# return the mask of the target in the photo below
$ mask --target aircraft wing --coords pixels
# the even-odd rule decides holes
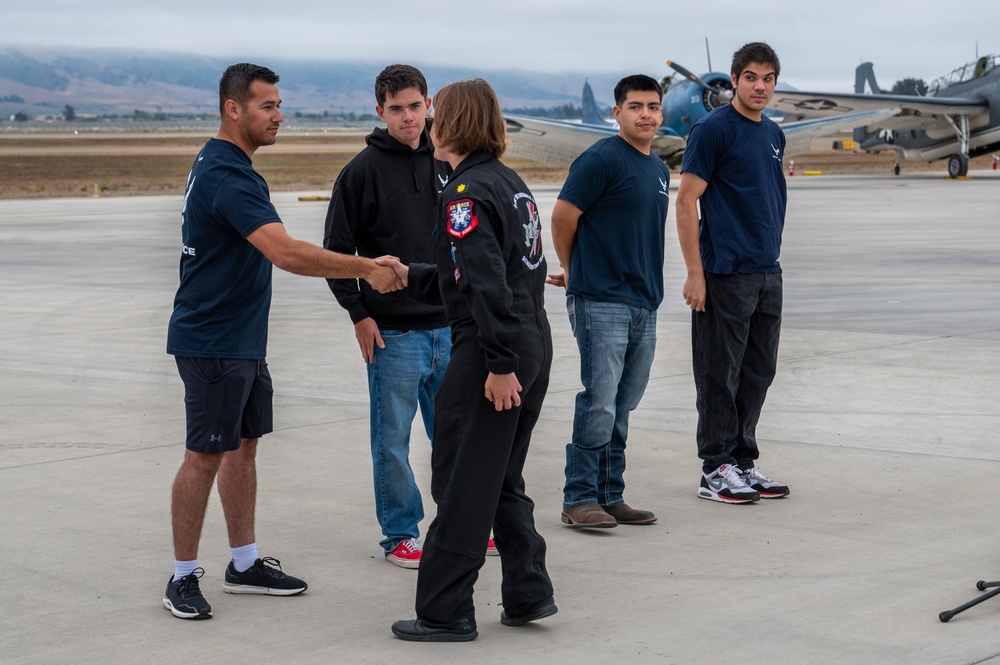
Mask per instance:
[[[614,125],[608,124],[604,126],[543,119],[529,116],[506,115],[505,120],[509,141],[508,154],[557,166],[567,167],[583,152],[598,140],[618,133]],[[882,122],[902,113],[901,109],[881,107],[875,109],[779,124],[786,136],[786,155],[802,154],[810,150],[812,138]],[[660,133],[653,139],[653,151],[672,167],[680,163],[687,142],[683,137]]]
[[[841,131],[848,131],[858,127],[878,124],[903,112],[898,108],[885,108],[884,106],[878,109],[837,115],[831,117],[815,118],[793,122],[784,122],[779,125],[785,134],[786,138],[785,155],[793,155],[804,154],[810,150],[813,138]]]
[[[506,127],[509,140],[508,154],[558,166],[567,167],[581,154],[598,140],[619,133],[613,124],[603,125],[584,124],[517,115],[505,115]],[[664,160],[679,161],[686,142],[682,137],[666,134],[658,134],[653,141],[653,151]]]
[[[988,108],[988,101],[962,98],[874,94],[825,93],[781,90],[776,90],[767,108],[786,112],[798,117],[827,117],[890,108],[900,109],[904,113],[910,115],[973,115]]]

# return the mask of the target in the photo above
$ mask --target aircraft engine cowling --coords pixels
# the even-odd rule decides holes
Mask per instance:
[[[733,87],[730,80],[725,78],[719,78],[708,82],[708,88],[703,90],[702,99],[706,111],[710,111],[720,106],[730,103],[733,97]]]
[[[719,72],[710,72],[694,80],[678,76],[674,77],[666,91],[663,101],[665,124],[678,135],[686,136],[693,125],[702,117],[712,110],[730,102],[734,96],[730,75]]]

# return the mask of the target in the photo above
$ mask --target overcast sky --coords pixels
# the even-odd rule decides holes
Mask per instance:
[[[513,68],[544,72],[647,73],[658,77],[668,72],[665,60],[672,59],[700,74],[707,70],[705,37],[710,41],[713,70],[727,71],[732,52],[747,41],[764,40],[774,47],[782,61],[781,81],[804,90],[851,91],[856,64],[872,60],[880,84],[888,88],[898,79],[915,76],[928,82],[973,59],[978,54],[1000,52],[1000,0],[898,0],[729,1],[499,0],[494,2],[441,0],[360,2],[301,0],[292,2],[175,0],[147,8],[142,0],[33,0],[4,3],[0,10],[0,46],[69,46],[161,50],[267,63],[269,58],[346,59],[379,63],[450,64],[480,67],[488,79],[488,70]]]

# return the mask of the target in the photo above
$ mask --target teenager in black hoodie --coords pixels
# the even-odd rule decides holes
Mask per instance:
[[[405,293],[379,294],[362,280],[327,280],[334,295],[351,318],[368,374],[370,405],[370,431],[376,513],[384,537],[381,543],[388,560],[404,568],[418,568],[421,554],[418,525],[424,515],[421,497],[408,460],[411,425],[419,406],[428,439],[433,437],[434,399],[450,355],[450,331],[442,307],[411,300]],[[366,138],[367,146],[341,172],[334,185],[326,219],[324,248],[364,257],[395,256],[404,262],[432,263],[439,194],[448,181],[451,166],[435,159],[425,120],[431,103],[423,74],[409,65],[391,65],[383,70],[375,80],[376,110],[387,129],[377,128]]]

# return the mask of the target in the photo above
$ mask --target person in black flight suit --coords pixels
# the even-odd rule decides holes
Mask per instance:
[[[418,264],[399,267],[400,277],[408,281],[411,298],[442,301],[452,332],[452,357],[436,398],[431,489],[438,511],[428,531],[418,575],[415,606],[417,618],[393,623],[392,632],[401,639],[416,641],[469,641],[478,637],[472,591],[485,557],[485,546],[492,526],[502,568],[502,623],[512,627],[556,614],[553,588],[545,566],[545,542],[534,527],[533,502],[527,497],[522,472],[530,440],[548,385],[552,356],[551,333],[542,301],[547,266],[541,248],[540,221],[535,200],[521,179],[498,160],[505,150],[505,125],[494,91],[484,79],[474,79],[447,85],[436,96],[431,134],[436,158],[449,162],[454,170],[442,197],[441,218],[436,231],[435,266]]]

